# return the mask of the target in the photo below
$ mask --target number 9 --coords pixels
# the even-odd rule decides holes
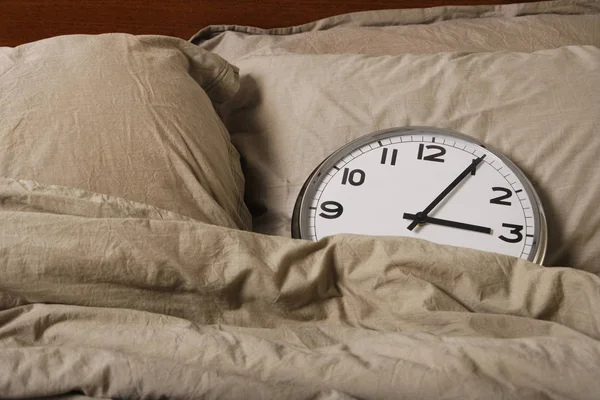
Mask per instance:
[[[320,208],[323,212],[318,215],[322,217],[328,219],[333,219],[337,218],[341,216],[343,212],[343,207],[340,203],[333,201],[326,201],[321,204]]]

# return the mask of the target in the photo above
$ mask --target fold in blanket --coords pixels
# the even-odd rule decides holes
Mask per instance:
[[[0,397],[36,397],[79,394],[92,397],[241,398],[414,398],[597,398],[600,386],[600,277],[571,268],[545,268],[511,257],[401,238],[340,235],[316,243],[261,235],[204,224],[169,212],[115,198],[65,188],[40,186],[35,183],[2,179],[0,183],[0,372]]]

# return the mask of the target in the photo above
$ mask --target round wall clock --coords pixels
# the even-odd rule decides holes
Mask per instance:
[[[340,233],[389,236],[407,236],[439,243],[511,255],[541,264],[546,250],[547,227],[542,205],[532,185],[518,167],[505,156],[468,136],[452,131],[428,127],[406,127],[379,131],[362,137],[344,146],[325,159],[307,179],[296,202],[292,223],[292,237],[313,240]]]

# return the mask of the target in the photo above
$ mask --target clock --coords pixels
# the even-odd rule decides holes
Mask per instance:
[[[423,239],[438,243],[510,255],[541,264],[544,258],[547,240],[547,225],[540,199],[532,185],[521,170],[503,154],[466,135],[453,131],[429,127],[402,127],[375,132],[359,138],[340,148],[323,161],[307,179],[295,204],[292,222],[292,237],[314,241],[339,233],[385,236],[403,236]]]

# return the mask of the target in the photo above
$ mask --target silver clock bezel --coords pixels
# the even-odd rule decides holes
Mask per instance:
[[[542,265],[544,260],[547,246],[547,222],[541,201],[531,182],[516,164],[503,154],[478,140],[466,135],[452,130],[423,126],[407,126],[376,131],[358,138],[341,147],[329,156],[311,173],[301,189],[294,207],[292,221],[292,237],[299,239],[309,239],[309,210],[310,204],[315,195],[321,180],[321,176],[332,168],[348,155],[369,143],[392,137],[420,134],[436,134],[454,137],[481,147],[498,157],[517,177],[531,200],[532,209],[536,222],[534,229],[534,241],[531,251],[527,260]]]

